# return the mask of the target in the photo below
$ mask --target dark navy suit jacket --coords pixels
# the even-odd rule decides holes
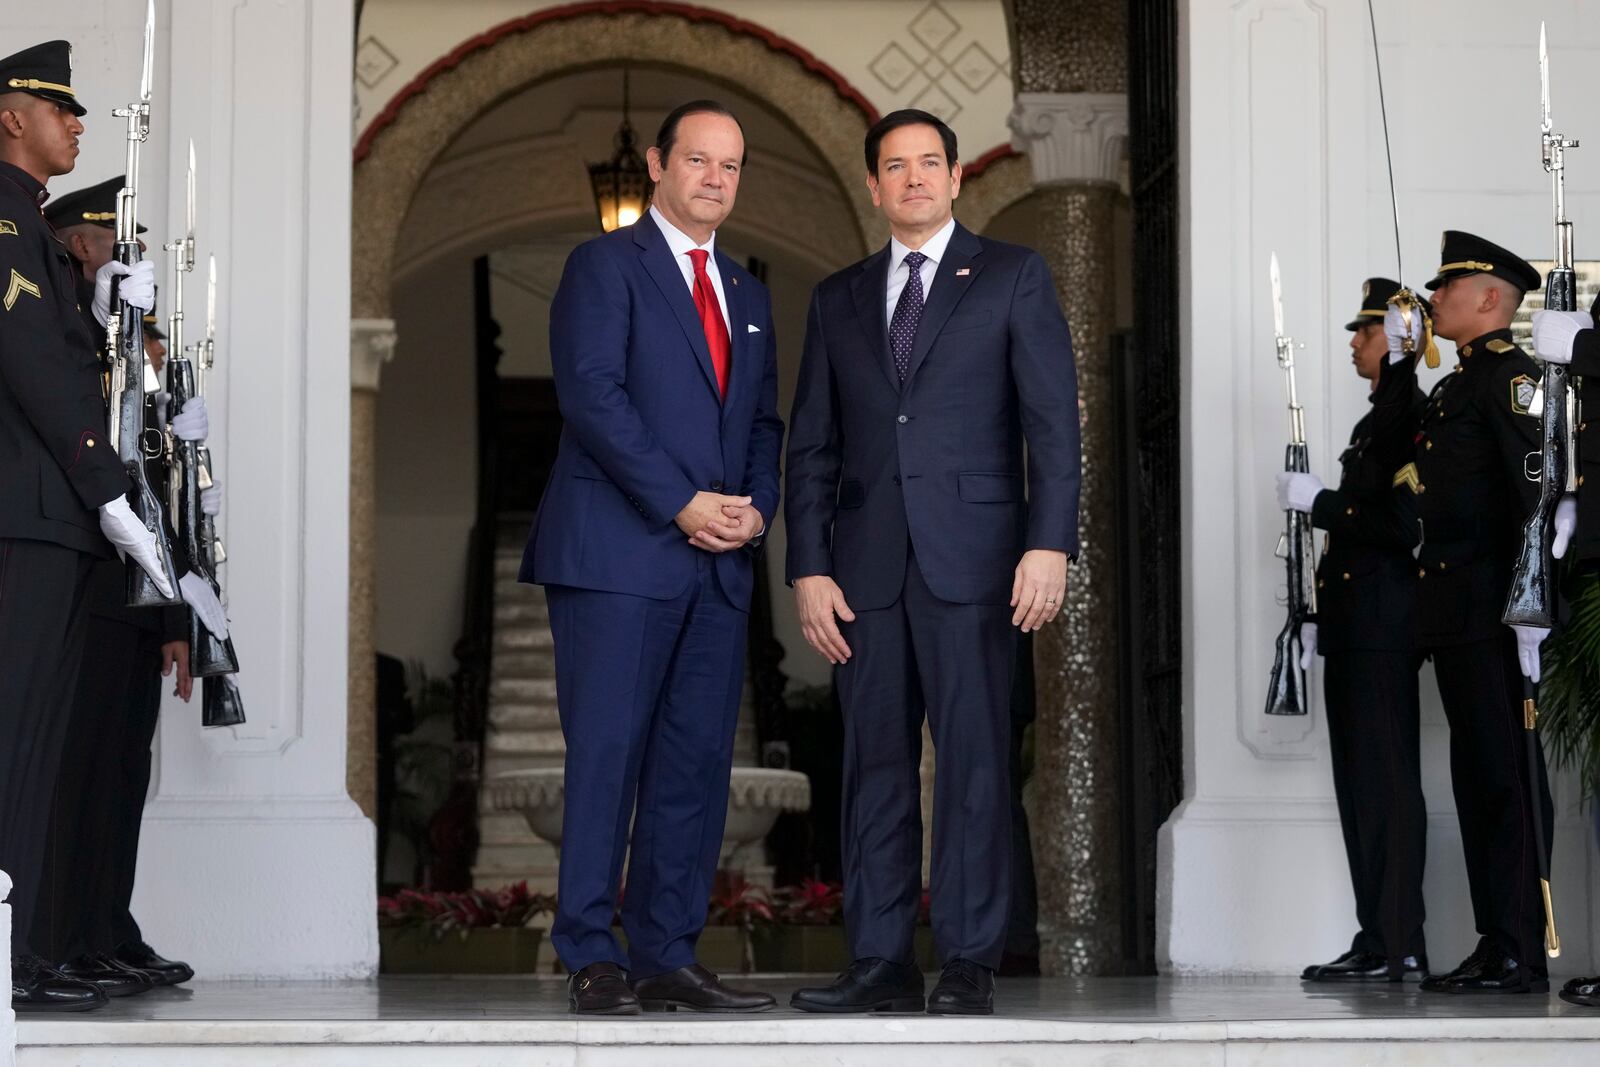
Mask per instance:
[[[555,384],[564,425],[559,450],[524,553],[519,580],[668,599],[685,592],[694,578],[699,554],[673,520],[699,490],[750,496],[769,528],[777,509],[783,424],[776,411],[776,354],[768,291],[753,276],[718,251],[731,337],[730,378],[725,402],[719,396],[705,336],[688,287],[660,230],[647,213],[639,222],[578,246],[569,258],[551,309],[551,347]],[[747,611],[752,587],[753,551],[732,551],[714,557],[719,586],[732,604]]]
[[[1054,549],[1076,556],[1080,475],[1080,435],[1075,367],[1069,331],[1048,269],[1037,252],[975,235],[957,224],[930,289],[904,384],[900,384],[889,348],[885,308],[890,255],[887,248],[821,282],[814,291],[790,428],[786,476],[787,578],[831,574],[855,611],[887,607],[900,596],[909,542],[930,590],[943,601],[972,604],[1009,602],[1016,564],[1026,549]]]

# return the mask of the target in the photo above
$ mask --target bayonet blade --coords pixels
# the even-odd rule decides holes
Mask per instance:
[[[1281,339],[1284,335],[1284,321],[1280,275],[1278,259],[1274,250],[1271,254],[1270,263],[1270,277],[1272,293],[1275,336]]]
[[[188,147],[188,162],[186,196],[187,222],[187,240],[192,243],[195,236],[197,211],[196,206],[196,160],[194,144],[191,137]]]
[[[144,32],[143,65],[140,90],[142,102],[148,103],[151,99],[153,83],[153,47],[155,27],[155,11],[154,0],[147,0],[147,18]]]
[[[1550,91],[1548,50],[1545,23],[1541,20],[1539,51],[1539,57],[1541,88],[1541,128],[1543,133],[1547,135],[1551,133],[1553,128]]]

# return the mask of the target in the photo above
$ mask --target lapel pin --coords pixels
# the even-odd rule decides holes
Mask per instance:
[[[737,277],[732,277],[730,280],[735,287],[739,284]]]
[[[971,275],[970,268],[964,267],[959,269],[955,272],[955,276],[959,277]]]

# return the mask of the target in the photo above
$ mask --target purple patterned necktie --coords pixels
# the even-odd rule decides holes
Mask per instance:
[[[908,374],[912,350],[924,308],[924,290],[919,268],[929,257],[917,251],[911,251],[903,258],[910,274],[899,296],[890,324],[889,332],[891,348],[897,373],[902,383]]]

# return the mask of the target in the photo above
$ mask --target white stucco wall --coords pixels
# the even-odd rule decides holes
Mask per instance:
[[[1362,279],[1395,272],[1395,252],[1366,5],[1314,0],[1185,0],[1181,9],[1182,209],[1186,799],[1162,833],[1159,931],[1161,964],[1179,972],[1290,972],[1343,951],[1356,926],[1332,791],[1318,673],[1313,714],[1303,721],[1270,721],[1260,712],[1281,610],[1282,564],[1271,554],[1283,521],[1271,493],[1287,432],[1282,376],[1274,357],[1267,263],[1273,249],[1282,261],[1287,329],[1307,346],[1297,359],[1314,471],[1332,483],[1350,428],[1365,408],[1366,387],[1351,371],[1343,323],[1356,306]],[[1569,135],[1600,146],[1591,75],[1600,56],[1600,28],[1577,0],[1507,4],[1486,0],[1415,0],[1378,5],[1379,30],[1395,151],[1406,281],[1418,287],[1433,274],[1443,228],[1470,229],[1533,259],[1550,257],[1549,186],[1539,161],[1537,40],[1540,18],[1549,19],[1557,122]],[[1447,764],[1447,731],[1429,666],[1423,672],[1424,785],[1430,813],[1426,884],[1429,950],[1434,966],[1453,966],[1475,943]],[[1556,975],[1592,970],[1596,937],[1596,849],[1571,776],[1557,777],[1554,888],[1565,953],[1551,968]],[[1568,208],[1577,225],[1579,256],[1600,221],[1600,158],[1570,155]],[[1424,389],[1454,363],[1447,343],[1440,372],[1424,373]]]
[[[170,236],[183,207],[182,166],[192,136],[199,162],[199,256],[215,253],[220,267],[218,369],[208,388],[214,460],[226,497],[220,532],[230,553],[224,577],[249,721],[239,728],[201,732],[199,707],[165,699],[158,741],[158,763],[143,833],[134,911],[157,950],[190,961],[203,977],[369,975],[376,965],[372,828],[345,794],[346,662],[348,559],[350,77],[353,21],[350,0],[163,0],[159,4],[151,138],[144,149],[140,210],[153,249]],[[58,195],[122,171],[122,125],[108,111],[137,92],[144,4],[61,0],[51,5],[6,4],[0,11],[0,38],[16,47],[61,36],[74,41],[74,85],[89,112],[77,171],[50,183]],[[204,276],[198,271],[186,287],[189,308],[204,308]],[[167,263],[159,259],[163,303],[168,299]]]

